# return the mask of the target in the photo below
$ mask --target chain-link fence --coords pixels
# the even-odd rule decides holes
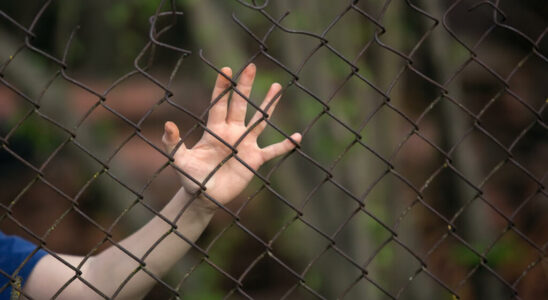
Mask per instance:
[[[37,1],[30,3],[0,3],[0,191],[2,232],[24,236],[70,269],[71,277],[53,296],[62,298],[67,287],[80,281],[101,298],[116,298],[141,273],[156,281],[149,299],[453,299],[542,299],[548,292],[545,254],[548,240],[546,173],[548,164],[546,112],[548,67],[547,6],[543,1],[244,1],[144,1],[113,2],[105,1]],[[174,163],[173,154],[161,148],[162,124],[169,119],[180,125],[182,142],[192,146],[205,131],[225,145],[228,157],[203,180],[189,179],[202,187],[199,194],[220,208],[198,242],[184,235],[177,223],[189,205],[177,210],[175,219],[159,213],[180,186],[176,173],[190,175]],[[82,274],[82,264],[74,264],[55,253],[80,254],[86,261],[108,247],[115,247],[137,264],[112,293],[100,290]],[[250,114],[260,111],[259,117],[235,143],[227,143],[207,126],[209,110],[229,93],[247,100]],[[292,132],[301,132],[303,141],[292,151],[256,170],[238,156],[239,143],[263,121],[268,124],[258,144],[265,145],[291,137]],[[254,174],[250,185],[227,206],[208,193],[207,182],[228,161],[239,163]],[[146,257],[169,236],[174,236],[191,249],[166,275],[151,271]],[[160,217],[166,228],[144,254],[133,253],[119,241],[154,217]],[[235,68],[229,87],[210,102],[208,92],[224,64]],[[283,99],[270,119],[270,107],[258,105],[270,84],[276,81],[282,84]],[[238,84],[239,76],[250,63],[257,65],[257,77],[251,97]],[[26,294],[17,275],[0,271],[9,281],[0,290]]]

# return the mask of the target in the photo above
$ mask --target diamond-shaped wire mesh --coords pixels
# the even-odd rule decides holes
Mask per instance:
[[[9,280],[0,289],[16,299],[66,298],[72,285],[95,297],[123,299],[133,282],[150,282],[141,298],[160,299],[542,299],[547,294],[548,262],[545,256],[548,241],[547,146],[548,16],[544,2],[458,0],[454,1],[247,1],[47,1],[0,3],[0,230],[22,236],[50,254],[67,279],[50,295],[28,290],[16,274],[30,260],[28,256],[13,274],[0,269],[0,275]],[[227,155],[205,180],[192,178],[184,167],[175,163],[173,153],[162,148],[162,124],[169,119],[180,125],[182,142],[192,146],[204,132],[224,145]],[[248,102],[248,115],[259,111],[260,119],[249,127],[235,143],[225,141],[208,126],[208,113],[225,94],[239,95]],[[239,144],[263,122],[268,124],[258,143],[263,146],[291,137],[292,132],[301,132],[303,141],[294,149],[257,170],[238,155]],[[208,181],[229,161],[254,173],[250,185],[228,205],[208,193]],[[192,202],[205,199],[218,208],[215,217],[202,235],[182,226],[193,223]],[[173,237],[189,252],[167,269],[156,267],[149,257],[156,251],[178,252],[160,247],[163,241]],[[123,239],[151,220],[163,229],[142,252]],[[185,206],[173,206],[168,217],[162,208],[180,189],[180,175],[199,189]],[[94,259],[107,249],[120,252],[131,264],[131,273],[116,277],[118,265],[102,266]],[[273,116],[259,103],[272,82],[281,82],[283,98]],[[225,64],[235,68],[229,86],[210,102],[209,89]],[[258,67],[254,90],[249,97],[238,83],[240,75],[251,62]],[[89,274],[93,268],[112,284],[107,288]],[[76,254],[76,260],[58,253]],[[43,282],[60,275],[51,273]]]

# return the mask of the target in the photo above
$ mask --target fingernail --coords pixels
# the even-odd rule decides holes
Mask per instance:
[[[245,68],[244,72],[246,76],[250,78],[254,76],[256,72],[256,66],[252,63],[251,63]]]
[[[232,75],[232,71],[230,67],[223,67],[221,70],[222,73],[229,77]]]
[[[302,140],[302,135],[299,133],[295,133],[291,136],[293,140],[300,144],[300,143]]]

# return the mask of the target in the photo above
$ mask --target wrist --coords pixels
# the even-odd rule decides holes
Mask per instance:
[[[191,195],[191,201],[192,201],[191,205],[202,212],[212,214],[216,212],[219,207],[216,205],[217,204],[205,196],[203,192],[199,191],[189,195]]]
[[[182,188],[188,195],[192,202],[191,206],[192,205],[206,212],[215,212],[219,207],[214,201],[207,197],[197,184],[191,181],[186,178],[182,179]],[[215,178],[211,178],[206,185],[207,191],[213,184]]]

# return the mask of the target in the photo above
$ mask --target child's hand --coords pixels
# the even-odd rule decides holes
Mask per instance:
[[[229,148],[215,137],[205,131],[203,137],[189,150],[182,144],[174,155],[175,164],[199,182],[203,181],[231,152]],[[234,145],[249,127],[244,124],[248,102],[234,91],[229,107],[228,103],[229,93],[227,93],[210,109],[207,124],[208,129],[229,144]],[[253,177],[253,173],[236,159],[232,157],[222,165],[206,183],[206,193],[222,204],[228,203],[242,191]],[[260,149],[256,140],[266,126],[265,120],[254,128],[241,142],[237,147],[237,156],[252,168],[256,170],[266,161],[292,150],[296,146],[289,139]],[[166,148],[167,152],[171,153],[180,140],[179,131],[176,125],[168,120],[165,124],[165,130],[162,140]],[[255,65],[250,64],[243,72],[236,88],[244,95],[249,98],[256,70]],[[278,83],[273,83],[260,107],[264,110],[270,102],[275,101],[268,109],[267,114],[271,115],[280,97],[273,99],[282,88]],[[221,75],[218,75],[212,96],[212,100],[217,98],[220,94],[230,86],[230,82]],[[183,186],[188,192],[193,193],[198,190],[198,186],[184,175],[180,174]],[[250,126],[260,119],[262,114],[257,111],[248,124]],[[298,132],[290,136],[295,142],[300,143],[302,137]],[[221,70],[227,77],[231,77],[232,73],[231,68],[225,67]],[[216,206],[213,202],[208,201],[211,205]]]

